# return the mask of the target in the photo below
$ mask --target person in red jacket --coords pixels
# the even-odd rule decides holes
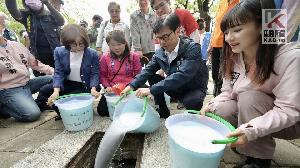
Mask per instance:
[[[150,0],[150,2],[151,6],[158,16],[162,16],[170,14],[173,12],[175,12],[178,17],[179,17],[181,25],[183,29],[184,34],[188,37],[194,40],[194,42],[201,44],[200,43],[200,37],[199,33],[198,28],[199,27],[196,21],[193,16],[188,10],[184,9],[178,9],[172,10],[170,4],[171,6],[170,0]]]

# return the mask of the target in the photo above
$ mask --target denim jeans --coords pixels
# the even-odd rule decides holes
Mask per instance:
[[[9,116],[13,117],[18,121],[29,122],[34,121],[38,119],[41,113],[40,109],[39,108],[35,102],[32,96],[32,94],[33,94],[39,91],[41,87],[52,82],[52,76],[40,76],[42,77],[37,77],[29,80],[27,84],[24,86],[19,87],[0,90],[0,113],[5,116]]]

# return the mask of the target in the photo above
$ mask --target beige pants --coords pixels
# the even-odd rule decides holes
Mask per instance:
[[[264,114],[274,107],[274,99],[266,94],[262,92],[256,91],[248,91],[242,93],[238,95],[238,101],[232,100],[220,103],[215,113],[221,116],[232,124],[236,126],[240,126],[242,124],[246,123],[251,120]],[[283,139],[295,139],[300,137],[300,121],[298,123],[290,127],[284,129],[280,131],[264,137],[259,138],[253,141],[248,142],[244,147],[238,148],[238,151],[247,156],[264,159],[272,159],[275,149],[276,144],[273,137]]]

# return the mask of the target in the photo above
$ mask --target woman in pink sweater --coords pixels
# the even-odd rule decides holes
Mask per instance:
[[[243,0],[224,16],[221,24],[221,28],[225,35],[225,39],[223,49],[224,59],[223,76],[224,74],[222,93],[213,99],[206,107],[203,112],[212,111],[226,119],[239,128],[228,136],[230,137],[235,136],[239,138],[236,143],[231,144],[231,147],[236,147],[237,151],[247,156],[246,161],[234,167],[237,168],[269,168],[271,163],[275,149],[275,144],[274,137],[284,139],[295,139],[300,137],[300,51],[300,43],[289,43],[284,45],[270,44],[262,44],[262,6],[259,0]]]
[[[102,85],[106,90],[107,92],[111,92],[114,85],[120,84],[126,86],[134,79],[136,75],[140,73],[141,69],[140,57],[138,53],[131,52],[128,44],[125,38],[124,32],[119,30],[115,30],[110,32],[106,38],[106,41],[109,47],[110,52],[104,53],[100,60],[100,81]],[[107,116],[108,112],[105,98],[106,97],[102,96],[98,106],[98,113],[102,116]]]

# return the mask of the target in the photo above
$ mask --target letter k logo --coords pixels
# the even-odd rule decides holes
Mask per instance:
[[[273,19],[269,24],[268,22],[267,28],[272,28],[273,23],[277,24],[279,28],[285,28],[282,23],[281,23],[279,19],[281,18],[279,17],[281,17],[285,14],[279,14],[278,16]]]

